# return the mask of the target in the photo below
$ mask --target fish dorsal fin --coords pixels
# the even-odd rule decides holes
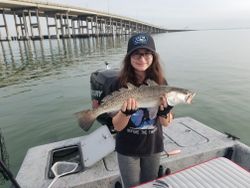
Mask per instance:
[[[119,90],[114,92],[111,94],[106,96],[102,99],[102,103],[107,102],[105,101],[112,100],[110,99],[116,97],[129,90],[131,90],[137,88],[137,87],[130,83],[127,83],[127,88],[124,87],[119,89]]]
[[[129,89],[135,89],[136,87],[136,86],[130,83],[127,83],[128,90]]]
[[[148,86],[157,86],[158,85],[154,80],[148,79],[147,78],[146,82]]]
[[[102,103],[103,103],[110,100],[112,98],[119,95],[120,94],[120,90],[118,91],[116,91],[111,94],[106,96],[102,99]]]
[[[112,99],[110,98],[118,97],[116,96],[122,95],[120,94],[128,90],[127,88],[121,88],[117,91],[115,91],[109,95],[105,96],[102,100],[102,104],[103,103],[107,101]]]

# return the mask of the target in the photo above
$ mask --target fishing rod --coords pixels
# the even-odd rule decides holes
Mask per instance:
[[[12,184],[15,188],[21,188],[17,181],[15,179],[13,175],[9,169],[8,169],[6,164],[8,164],[8,156],[4,141],[4,139],[1,129],[0,130],[0,173],[1,173],[3,177],[3,181],[6,180],[10,180]],[[1,176],[0,178],[1,180]]]
[[[5,165],[1,159],[0,162],[0,171],[3,175],[6,180],[10,180],[15,188],[21,188],[20,186],[13,176],[13,175],[9,169],[8,171],[8,169]]]

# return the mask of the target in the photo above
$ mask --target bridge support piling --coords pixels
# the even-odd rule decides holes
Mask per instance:
[[[71,28],[69,24],[69,16],[67,11],[66,13],[66,24],[65,24],[67,35],[66,37],[69,38],[71,38],[70,28]]]
[[[60,38],[59,33],[58,22],[57,18],[57,14],[55,14],[54,19],[55,23],[56,37],[58,40]]]
[[[86,18],[86,25],[88,38],[90,35],[89,23],[89,19],[87,18]]]
[[[99,17],[95,16],[95,34],[94,32],[95,36],[95,37],[99,37],[99,31],[98,22],[98,18]]]
[[[63,16],[64,15],[60,14],[60,25],[61,35],[63,39],[64,37],[64,27],[63,20]]]
[[[33,26],[31,18],[31,10],[28,10],[28,13],[30,26],[31,38],[34,39]]]
[[[39,16],[39,11],[40,10],[36,9],[36,13],[37,27],[38,31],[39,39],[43,39],[41,28]]]
[[[15,25],[16,32],[17,36],[17,40],[21,39],[20,38],[19,30],[18,29],[18,25],[17,21],[16,14],[14,11],[13,14]]]
[[[25,13],[23,10],[22,13],[23,25],[24,29],[23,27],[25,34],[24,39],[27,40],[29,40],[30,39],[29,34],[27,22]]]
[[[76,36],[75,22],[76,20],[72,18],[71,21],[71,25],[72,35],[74,39],[77,35]]]
[[[10,37],[7,23],[5,14],[5,10],[4,9],[0,12],[2,13],[3,21],[3,25],[0,25],[0,29],[1,28],[3,27],[5,31],[6,35],[6,38],[1,38],[1,37],[0,35],[0,40],[9,40],[7,41],[11,40],[11,37]]]
[[[48,15],[46,15],[46,19],[47,29],[48,39],[51,39],[50,30],[49,19]]]

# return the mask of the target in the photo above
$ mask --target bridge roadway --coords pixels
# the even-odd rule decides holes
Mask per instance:
[[[120,35],[129,34],[139,32],[146,32],[155,33],[166,32],[166,29],[134,19],[104,12],[66,5],[29,0],[0,0],[0,13],[2,16],[3,23],[0,23],[0,32],[5,33],[5,38],[0,38],[0,40],[22,40],[50,38],[62,38],[99,36]],[[16,36],[10,36],[8,25],[9,25],[6,15],[13,15],[14,19],[14,25],[16,32]],[[47,28],[46,34],[42,33],[41,26],[45,24]],[[41,24],[41,17],[46,17],[46,23]]]

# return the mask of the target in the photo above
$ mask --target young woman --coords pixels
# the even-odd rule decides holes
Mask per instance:
[[[160,154],[163,150],[163,142],[162,125],[167,126],[173,118],[172,114],[170,113],[171,107],[167,105],[166,99],[163,95],[161,98],[161,105],[156,108],[152,108],[148,109],[144,108],[137,108],[137,102],[133,97],[124,102],[119,112],[113,116],[112,121],[114,128],[117,132],[116,139],[116,147],[118,163],[121,176],[124,187],[131,187],[157,178],[159,168]],[[122,87],[126,87],[128,82],[138,87],[143,84],[147,84],[144,82],[148,79],[153,80],[160,85],[163,84],[167,84],[167,82],[163,75],[162,69],[160,65],[158,54],[156,52],[154,40],[149,34],[144,33],[140,33],[130,37],[128,44],[127,53],[124,59],[122,68],[115,87],[111,90],[117,90]]]

